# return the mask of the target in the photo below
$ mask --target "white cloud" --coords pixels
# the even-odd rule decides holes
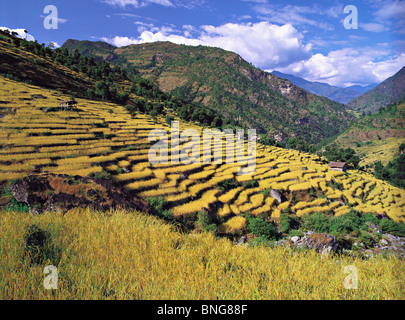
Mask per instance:
[[[295,26],[302,26],[306,25],[316,27],[320,29],[331,31],[335,29],[333,25],[328,22],[329,19],[338,17],[342,10],[340,6],[331,7],[324,9],[315,4],[311,6],[285,5],[278,5],[271,3],[266,3],[264,4],[260,4],[254,5],[253,9],[259,14],[262,19],[275,23],[282,24],[291,24]]]
[[[360,23],[359,26],[363,29],[370,32],[382,32],[388,30],[383,24],[377,23]]]
[[[193,45],[191,46],[203,45],[217,47],[238,53],[246,60],[261,68],[274,68],[287,66],[295,62],[310,58],[311,44],[304,44],[302,34],[289,24],[281,26],[276,25],[265,22],[241,24],[229,23],[220,26],[204,25],[199,28],[195,28],[191,26],[184,26],[182,31],[175,30],[171,27],[164,27],[157,30],[155,27],[150,30],[144,30],[138,38],[116,36],[112,38],[103,38],[101,39],[117,46],[124,46],[132,44],[160,41],[169,41],[178,44]],[[190,37],[191,34],[196,34],[196,37]]]
[[[280,26],[264,22],[259,23],[237,24],[229,23],[218,27],[208,26],[203,27],[205,32],[201,37],[202,43],[212,46],[220,47],[224,49],[238,53],[245,59],[257,66],[264,68],[275,68],[281,66],[285,66],[310,56],[311,44],[304,45],[302,41],[303,37],[291,24]]]
[[[133,6],[131,7],[138,8],[145,7],[149,5],[155,4],[160,5],[167,7],[182,7],[186,8],[191,9],[204,3],[206,0],[99,0],[105,3],[112,6],[117,6],[123,8]]]
[[[405,34],[405,1],[401,0],[377,0],[374,5],[374,7],[379,9],[373,14],[376,16],[376,21],[385,25],[389,25],[390,27],[394,27],[393,31],[400,34]]]
[[[169,7],[173,6],[173,5],[170,0],[103,0],[104,3],[114,6],[118,6],[123,8],[127,6],[132,6],[136,8],[138,8],[146,6],[152,4],[157,4]]]
[[[69,20],[68,19],[58,18],[58,23],[62,23],[60,24],[67,23]]]
[[[366,84],[381,82],[399,71],[405,64],[405,53],[395,56],[387,56],[387,52],[381,49],[365,49],[357,50],[349,48],[329,52],[326,56],[320,53],[313,55],[310,59],[294,63],[287,67],[278,69],[279,71],[296,75],[304,78],[310,81],[316,81],[325,82],[329,84],[342,87],[353,84],[368,85]]]
[[[0,30],[8,30],[11,32],[17,32],[17,37],[24,39],[25,39],[28,41],[35,41],[35,37],[28,33],[25,33],[26,30],[22,28],[12,29],[5,27],[0,27]],[[52,43],[55,49],[56,48],[62,47],[56,42],[54,42],[50,41],[51,42],[47,42],[46,45],[50,44],[52,42]]]
[[[25,39],[29,41],[34,41],[35,39],[31,34],[27,33],[25,33],[25,29],[22,28],[12,29],[5,27],[0,27],[0,30],[6,30],[6,29],[10,31],[11,32],[16,32],[18,37]]]
[[[404,18],[405,20],[405,1],[391,0],[387,0],[389,1],[382,1],[379,5],[379,9],[376,13],[376,16],[380,18],[387,19],[394,18],[403,20]]]
[[[66,19],[57,17],[56,19],[57,19],[58,24],[63,24],[68,22],[70,20]],[[40,17],[44,19],[45,18],[47,17],[43,15],[40,15]]]

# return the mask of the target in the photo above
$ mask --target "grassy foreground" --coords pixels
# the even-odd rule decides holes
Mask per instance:
[[[64,216],[57,214],[47,214],[35,216],[17,212],[0,212],[0,299],[404,299],[405,275],[403,271],[404,263],[396,258],[378,258],[367,260],[338,256],[325,256],[309,251],[294,252],[290,249],[233,245],[227,239],[216,239],[210,233],[192,234],[183,234],[154,217],[132,212],[116,211],[108,214],[81,209],[75,209]],[[39,264],[32,261],[26,251],[26,231],[34,224],[47,234],[46,249],[43,248],[45,259]],[[43,284],[45,276],[42,269],[50,263],[58,266],[58,290],[45,290]],[[354,265],[358,271],[358,289],[344,289],[344,279],[349,275],[344,273],[344,267]]]

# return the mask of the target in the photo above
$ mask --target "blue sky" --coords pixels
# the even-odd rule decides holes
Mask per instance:
[[[94,41],[99,40],[106,41],[117,46],[157,41],[168,41],[190,45],[206,45],[220,47],[237,53],[257,67],[268,71],[275,70],[296,75],[312,81],[319,81],[343,87],[354,84],[365,85],[382,81],[399,71],[405,64],[405,0],[321,0],[312,2],[299,0],[106,0],[34,0],[0,0],[0,26],[19,31],[28,30],[28,37],[43,43],[54,42],[60,45],[69,38]],[[58,29],[47,29],[43,26],[47,14],[43,12],[46,5],[54,5],[58,12]],[[346,29],[343,22],[353,11],[344,14],[344,8],[348,5],[355,5],[358,15],[358,29]]]

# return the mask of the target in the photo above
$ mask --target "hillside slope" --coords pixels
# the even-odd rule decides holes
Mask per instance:
[[[245,61],[237,54],[217,48],[200,46],[196,47],[177,45],[167,42],[160,42],[128,46],[114,49],[109,46],[99,50],[100,43],[95,43],[69,40],[61,47],[67,49],[72,53],[76,50],[94,57],[107,56],[111,57],[110,63],[128,68],[135,68],[138,73],[156,82],[162,90],[191,101],[198,102],[220,112],[223,116],[234,119],[237,124],[257,129],[261,133],[266,133],[280,141],[291,137],[300,136],[313,143],[317,143],[321,140],[337,134],[347,128],[353,118],[343,105],[323,97],[313,95],[291,83],[254,67]]]
[[[404,67],[394,75],[384,81],[375,88],[356,98],[348,103],[348,106],[360,112],[366,113],[370,112],[372,113],[377,112],[379,108],[387,106],[389,104],[398,102],[405,98],[405,67]]]
[[[357,86],[352,86],[344,88],[333,86],[326,83],[308,81],[302,78],[289,74],[285,74],[278,71],[271,72],[278,77],[287,79],[296,85],[306,90],[311,93],[318,95],[324,96],[334,101],[345,104],[368,91],[374,88],[378,84],[373,84],[365,87]]]
[[[381,109],[377,113],[361,118],[334,141],[345,148],[349,147],[354,149],[358,155],[362,156],[361,166],[371,165],[380,160],[384,165],[398,156],[398,148],[401,143],[405,142],[405,100],[397,104],[393,104]]]
[[[16,79],[29,82],[36,85],[52,89],[62,90],[67,93],[71,91],[84,95],[88,89],[92,88],[93,84],[82,74],[60,64],[55,63],[51,59],[40,57],[34,53],[30,52],[20,44],[21,40],[2,34],[0,37],[0,74]],[[44,55],[48,55],[52,54],[52,50],[48,48],[43,47]]]
[[[195,123],[181,121],[172,111],[164,110],[154,116],[133,109],[130,114],[127,108],[117,103],[77,98],[77,107],[69,110],[59,108],[60,101],[70,99],[67,95],[54,90],[0,77],[0,86],[2,117],[0,125],[0,181],[6,182],[33,174],[47,173],[102,177],[115,180],[142,198],[163,197],[174,218],[194,225],[196,218],[195,213],[207,208],[215,218],[221,232],[228,233],[244,226],[246,222],[241,215],[249,213],[255,216],[263,214],[277,220],[283,211],[288,209],[299,217],[315,212],[329,213],[338,216],[348,212],[353,208],[360,212],[367,212],[385,214],[397,221],[404,221],[405,192],[359,171],[353,171],[348,174],[329,170],[327,163],[316,155],[258,144],[255,155],[247,157],[247,161],[255,163],[253,172],[242,163],[225,163],[225,153],[221,156],[222,163],[206,163],[202,139],[199,140],[191,163],[184,163],[187,152],[181,154],[181,163],[150,163],[149,152],[154,143],[155,129],[160,129],[170,145],[173,133],[165,115],[179,121],[179,130],[194,129],[200,138],[205,128]],[[236,155],[246,154],[246,145],[235,147]],[[148,97],[152,104],[160,104],[162,96]],[[214,149],[222,150],[223,139],[213,142]],[[190,145],[183,139],[179,146],[180,150]],[[61,54],[68,61],[76,57]],[[272,189],[278,192],[278,196],[273,197]],[[56,67],[64,68],[61,64],[55,63]],[[108,71],[108,77],[114,76]],[[210,159],[215,158],[211,152]]]
[[[113,179],[143,198],[164,197],[167,209],[171,211],[175,218],[193,224],[196,218],[195,213],[208,208],[216,218],[222,232],[232,232],[244,226],[241,214],[249,213],[255,216],[265,214],[274,219],[278,219],[282,211],[288,209],[299,217],[315,212],[329,213],[338,216],[348,212],[353,208],[361,212],[386,214],[396,221],[403,221],[405,217],[405,192],[364,173],[353,171],[349,174],[329,170],[327,165],[317,156],[292,150],[257,145],[256,166],[254,173],[243,168],[245,175],[237,175],[238,171],[247,165],[236,163],[204,164],[201,153],[197,156],[200,161],[194,164],[150,164],[148,154],[153,143],[148,138],[152,129],[164,129],[170,145],[172,130],[161,115],[154,121],[150,116],[138,112],[131,116],[121,105],[77,98],[78,110],[44,112],[45,107],[57,106],[66,96],[53,91],[0,77],[0,91],[4,101],[2,108],[13,108],[14,112],[6,113],[0,124],[0,180],[4,182],[24,177],[28,175],[45,173],[105,177]],[[203,127],[180,121],[180,130],[193,129],[202,134]],[[283,200],[278,201],[269,194],[270,189],[278,190]],[[39,94],[46,98],[34,100],[28,98]],[[184,140],[180,145],[181,149],[186,145]],[[213,142],[216,149],[222,145]]]

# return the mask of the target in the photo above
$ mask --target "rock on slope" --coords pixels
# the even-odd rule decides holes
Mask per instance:
[[[131,209],[137,210],[143,212],[149,212],[149,207],[147,202],[121,187],[115,181],[98,178],[47,174],[49,175],[36,176],[32,175],[17,181],[11,185],[10,190],[16,201],[27,204],[33,214],[39,214],[49,211],[53,211],[65,213],[69,210],[76,207],[92,207],[95,209],[106,210],[118,208]]]

